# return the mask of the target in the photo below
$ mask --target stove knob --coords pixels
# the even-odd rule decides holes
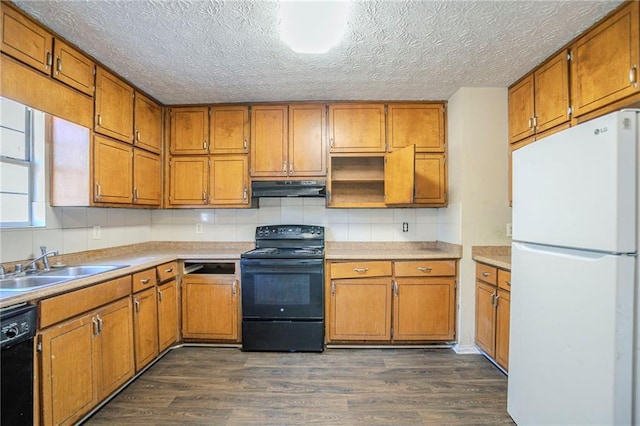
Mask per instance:
[[[7,330],[6,329],[5,335],[10,339],[15,337],[18,333],[18,329],[16,327],[12,327]]]

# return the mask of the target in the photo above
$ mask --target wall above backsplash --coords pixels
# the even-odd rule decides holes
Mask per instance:
[[[39,252],[39,246],[44,244],[51,250],[57,250],[65,254],[150,241],[254,241],[255,226],[274,224],[311,224],[325,226],[327,241],[433,241],[438,239],[438,209],[326,209],[324,199],[314,198],[262,198],[258,209],[177,209],[155,210],[123,209],[80,207],[48,208],[46,228],[6,229],[0,230],[0,263],[30,258]],[[408,224],[408,232],[402,232],[403,222]]]

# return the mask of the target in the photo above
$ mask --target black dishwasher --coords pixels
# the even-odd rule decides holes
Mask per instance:
[[[34,344],[33,340],[36,329],[36,306],[26,304],[0,309],[0,425],[33,425],[33,410]]]

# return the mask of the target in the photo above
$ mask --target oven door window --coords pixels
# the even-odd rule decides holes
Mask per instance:
[[[311,266],[275,265],[242,265],[242,295],[243,317],[247,319],[318,319],[323,317],[323,270],[321,260],[318,265]]]

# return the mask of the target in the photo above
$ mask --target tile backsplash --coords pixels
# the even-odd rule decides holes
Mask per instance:
[[[48,249],[68,253],[150,241],[254,241],[255,226],[277,224],[309,224],[325,226],[327,241],[433,241],[438,239],[438,209],[391,208],[387,209],[326,209],[324,200],[319,198],[261,198],[259,209],[162,209],[158,210],[72,207],[49,207],[47,213],[47,224],[46,228],[10,229],[0,230],[0,263],[29,258],[40,252],[39,245],[46,245]],[[408,232],[402,232],[402,223],[408,223]]]

